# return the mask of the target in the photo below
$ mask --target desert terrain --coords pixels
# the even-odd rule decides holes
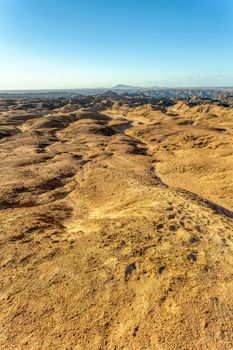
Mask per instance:
[[[142,349],[163,350],[233,350],[233,254],[233,107],[207,102],[191,104],[183,100],[154,104],[115,98],[110,94],[94,99],[86,96],[84,102],[77,99],[0,99],[0,258],[1,280],[0,307],[0,349],[7,350],[138,350]]]

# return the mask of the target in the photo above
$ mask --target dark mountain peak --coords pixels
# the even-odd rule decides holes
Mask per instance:
[[[105,92],[102,94],[102,96],[107,97],[113,98],[118,97],[120,96],[115,92],[111,90],[109,90]]]

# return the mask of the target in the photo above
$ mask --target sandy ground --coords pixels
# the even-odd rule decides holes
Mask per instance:
[[[64,108],[51,111],[44,109],[7,109],[0,112],[0,223],[0,257],[1,279],[0,310],[0,348],[5,350],[54,350],[146,349],[161,350],[233,350],[233,272],[232,268],[233,204],[233,109],[211,105],[202,105],[190,108],[181,101],[168,109],[149,105],[130,107],[116,102],[112,108],[101,113],[88,110],[76,110],[68,111]]]

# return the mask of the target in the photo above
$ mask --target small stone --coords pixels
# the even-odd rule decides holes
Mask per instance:
[[[190,253],[187,258],[189,258],[187,259],[193,262],[197,261],[197,257],[195,253]]]
[[[159,224],[155,227],[158,229],[161,229],[165,226],[163,224]]]
[[[172,211],[173,209],[173,207],[170,207],[166,208],[166,211]]]
[[[159,274],[162,274],[163,272],[166,268],[165,266],[160,266],[158,270]]]
[[[169,221],[170,220],[175,218],[176,216],[176,214],[171,214],[169,215],[168,216]]]
[[[195,244],[193,243],[198,243],[199,241],[199,239],[197,237],[193,236],[192,238],[191,236],[190,243]]]
[[[129,278],[132,273],[132,272],[136,270],[136,263],[134,262],[128,265],[127,266],[125,270],[125,279]]]
[[[139,325],[137,325],[134,330],[133,335],[134,336],[136,336],[139,329]]]

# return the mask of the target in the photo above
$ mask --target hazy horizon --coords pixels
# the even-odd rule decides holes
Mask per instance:
[[[65,91],[86,90],[107,90],[107,89],[111,90],[115,88],[118,84],[116,84],[113,86],[103,86],[91,87],[93,86],[85,87],[65,88],[45,88],[19,89],[0,89],[0,93],[11,92],[28,92],[33,91],[31,92],[41,91],[39,92],[48,91]],[[140,86],[125,84],[119,84],[120,85],[124,85],[128,86],[133,89],[134,88],[151,89],[155,88],[160,89],[212,89],[233,89],[233,84],[228,86],[176,86]]]
[[[0,90],[52,90],[110,88],[117,84],[122,84],[145,87],[158,86],[162,88],[233,87],[233,47],[232,43],[233,31],[233,2],[229,0],[218,1],[214,0],[192,0],[188,2],[183,0],[173,1],[152,0],[140,1],[121,0],[117,2],[101,0],[97,2],[92,0],[88,2],[69,0],[65,1],[25,0],[0,0]]]

